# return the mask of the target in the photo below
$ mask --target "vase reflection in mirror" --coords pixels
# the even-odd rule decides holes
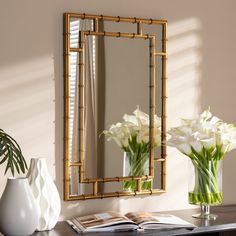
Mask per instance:
[[[5,235],[18,236],[27,235],[31,235],[35,231],[38,224],[39,218],[39,211],[38,206],[33,195],[30,187],[27,178],[15,178],[11,177],[13,178],[8,178],[6,186],[4,191],[0,200],[0,231]]]
[[[149,175],[149,152],[139,153],[124,152],[123,167],[123,172],[125,177],[128,176],[145,176]],[[136,191],[137,189],[137,181],[135,180],[125,180],[123,184],[123,190],[126,191]],[[151,190],[152,188],[152,180],[150,179],[148,180],[142,180],[141,183],[141,189],[144,190]]]
[[[37,204],[38,204],[40,211],[39,224],[38,222],[37,231],[50,230],[54,227],[58,220],[61,208],[60,196],[52,178],[49,174],[47,167],[45,158],[32,158],[30,164],[29,171],[27,175],[29,182],[31,188]]]

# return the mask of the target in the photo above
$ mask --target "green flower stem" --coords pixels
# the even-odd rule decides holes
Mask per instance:
[[[207,166],[205,166],[199,162],[194,161],[196,162],[193,163],[195,168],[195,172],[197,175],[199,179],[199,184],[202,180],[203,181],[202,185],[206,187],[205,188],[213,189],[215,191],[219,190],[218,189],[218,183],[215,181],[217,173],[215,173],[209,170]],[[209,185],[205,185],[204,180],[204,178],[209,181]],[[197,168],[197,173],[196,171]]]
[[[126,152],[126,157],[125,157],[127,160],[130,168],[128,174],[128,176],[141,176],[146,175],[148,169],[149,161],[149,152],[146,152],[144,153],[140,151],[139,151],[131,153],[132,152]],[[131,180],[127,181],[124,181],[123,188],[124,190],[135,191],[137,190],[137,181],[135,180]],[[142,187],[141,185],[142,190],[144,190],[151,189],[152,185],[152,180],[143,180],[142,183]]]
[[[202,204],[211,205],[222,204],[222,194],[219,189],[218,182],[218,176],[219,162],[218,158],[210,158],[209,156],[206,158],[201,158],[199,155],[196,159],[196,153],[195,155],[191,157],[195,172],[195,184],[193,192],[189,192],[189,202],[192,204]]]
[[[203,149],[203,152],[199,154],[193,149],[192,148],[193,153],[190,157],[192,160],[193,164],[197,169],[198,167],[199,172],[208,179],[210,179],[214,180],[217,175],[218,171],[219,160],[223,159],[222,158],[222,154],[217,150],[214,155],[205,149]],[[212,184],[211,188],[215,190],[213,191],[217,191],[218,189],[218,185],[217,181],[213,181]],[[210,163],[210,167],[209,165]]]

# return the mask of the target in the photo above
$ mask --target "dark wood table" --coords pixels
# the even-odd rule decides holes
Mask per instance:
[[[202,220],[193,218],[192,215],[198,213],[199,211],[198,209],[194,209],[173,211],[169,211],[164,213],[175,215],[197,226],[194,230],[189,230],[183,229],[163,231],[148,231],[150,230],[142,231],[119,232],[113,233],[85,233],[82,235],[91,236],[103,236],[101,235],[110,236],[115,236],[124,235],[131,236],[138,235],[153,236],[157,235],[164,236],[196,235],[223,236],[236,236],[236,206],[223,206],[211,208],[211,212],[218,215],[217,219],[208,221],[209,220]],[[54,229],[50,231],[39,232],[35,232],[32,236],[74,236],[79,235],[65,222],[58,222]]]

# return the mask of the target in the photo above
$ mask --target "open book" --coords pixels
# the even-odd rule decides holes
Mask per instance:
[[[137,212],[130,212],[125,215],[121,215],[120,213],[114,212],[105,212],[102,213],[80,217],[77,217],[67,221],[67,222],[75,231],[80,232],[104,232],[127,231],[141,229],[156,229],[161,230],[182,228],[191,229],[195,228],[195,226],[185,221],[178,217],[171,215],[161,214],[157,213]]]

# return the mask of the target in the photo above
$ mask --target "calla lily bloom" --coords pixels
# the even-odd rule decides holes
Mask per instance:
[[[236,128],[234,125],[225,123],[217,117],[213,116],[208,109],[201,114],[198,118],[194,119],[181,119],[182,125],[178,127],[172,128],[168,131],[170,137],[167,143],[170,146],[176,147],[180,151],[190,157],[195,154],[189,150],[191,150],[198,153],[201,157],[202,153],[203,148],[208,157],[211,156],[213,159],[216,152],[219,159],[219,150],[220,152],[220,158],[223,158],[224,154],[231,150],[236,148]]]
[[[109,140],[113,139],[117,144],[120,147],[126,150],[126,149],[129,145],[130,141],[135,140],[137,144],[145,144],[145,145],[149,144],[149,115],[143,112],[137,107],[137,108],[133,113],[133,115],[129,115],[125,114],[123,117],[123,122],[121,123],[119,122],[110,126],[109,130],[105,130],[103,133],[107,136]],[[155,145],[156,147],[160,146],[161,142],[161,119],[155,115],[154,117],[154,121]]]

